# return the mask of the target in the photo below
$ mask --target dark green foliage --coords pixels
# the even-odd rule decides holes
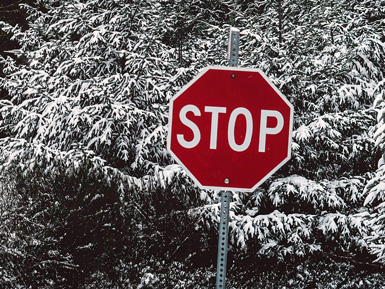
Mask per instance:
[[[191,269],[204,266],[213,266],[216,256],[216,236],[209,231],[197,231],[197,217],[189,216],[188,209],[192,202],[200,202],[196,198],[196,194],[176,194],[173,187],[168,190],[153,190],[139,194],[128,194],[123,200],[118,193],[118,181],[111,178],[93,166],[89,159],[85,157],[77,163],[68,167],[60,161],[56,162],[55,169],[48,174],[44,168],[36,166],[33,171],[27,174],[17,169],[9,171],[9,187],[3,187],[2,191],[8,202],[4,203],[2,208],[4,212],[0,240],[0,259],[5,265],[0,272],[0,285],[6,288],[18,288],[12,286],[48,288],[78,288],[102,275],[107,289],[108,280],[114,280],[112,285],[127,288],[129,282],[140,284],[145,268],[153,265],[154,260],[162,260],[163,271],[173,264],[173,260],[180,260]],[[180,278],[176,275],[174,281],[166,279],[163,288],[169,288]],[[13,195],[11,191],[18,192],[14,200],[5,194]],[[206,258],[211,253],[211,260]]]
[[[4,21],[13,25],[18,25],[25,29],[28,27],[26,18],[27,16],[26,11],[19,6],[22,4],[33,4],[34,0],[2,0],[0,3],[0,21]],[[13,55],[7,51],[9,51],[18,48],[19,46],[15,40],[11,40],[12,34],[4,32],[3,30],[0,30],[0,41],[1,45],[0,50],[0,56]],[[6,97],[6,92],[0,85],[0,99]],[[3,71],[3,67],[0,63],[0,77],[4,75],[2,69]],[[0,137],[4,136],[0,131]]]
[[[188,66],[192,64],[188,58],[191,54],[198,43],[191,42],[191,40],[199,38],[204,39],[208,36],[205,34],[207,25],[222,25],[229,22],[230,14],[229,7],[220,1],[204,0],[195,0],[191,1],[181,0],[171,0],[162,2],[160,12],[167,17],[167,18],[161,31],[163,35],[161,40],[166,44],[175,48],[178,61],[181,66]],[[184,54],[188,54],[185,58]]]
[[[28,27],[26,18],[27,16],[26,11],[19,6],[22,4],[27,4],[31,5],[36,1],[32,0],[2,0],[0,3],[0,20],[14,25],[18,24],[25,29]],[[5,51],[18,47],[16,42],[10,39],[12,35],[0,31],[0,42],[2,43],[0,53],[2,55],[4,55]]]
[[[230,284],[235,283],[234,288],[243,288],[247,289],[268,288],[274,289],[278,288],[303,289],[321,289],[375,288],[382,288],[385,280],[382,274],[383,266],[363,264],[351,258],[340,259],[334,255],[321,254],[305,260],[301,260],[295,264],[291,263],[282,263],[277,265],[273,260],[265,259],[256,260],[249,257],[249,263],[245,260],[239,260],[240,266],[234,269],[239,274],[229,276]]]
[[[110,274],[113,267],[132,246],[127,237],[128,229],[122,214],[120,200],[114,182],[107,182],[106,177],[100,172],[90,173],[91,167],[86,159],[76,167],[67,168],[59,165],[56,171],[49,174],[45,173],[43,168],[36,167],[35,171],[26,175],[19,171],[11,171],[9,180],[15,180],[11,189],[18,193],[12,208],[8,208],[7,213],[3,218],[0,242],[4,246],[0,254],[4,270],[15,277],[12,283],[35,287],[63,286],[71,288],[75,288],[83,283],[84,278],[98,269]]]
[[[354,288],[363,289],[382,288],[385,279],[382,273],[384,268],[380,266],[363,264],[349,258],[342,260],[331,255],[320,255],[310,259],[303,260],[297,264],[284,263],[278,264],[272,260],[249,257],[245,259],[236,259],[236,265],[231,266],[227,277],[226,288],[231,289],[258,289],[262,288],[273,289],[350,289]],[[120,288],[128,288],[151,289],[155,288],[186,289],[207,289],[215,287],[215,268],[211,266],[206,268],[191,269],[181,262],[174,262],[170,264],[155,260],[142,264],[138,264],[142,269],[140,274],[141,278],[139,282],[132,282],[128,279],[120,280],[112,279],[101,272],[93,274],[87,281],[86,285],[81,288],[90,289],[100,286],[105,289]],[[115,268],[124,276],[127,269],[131,264],[122,264]]]

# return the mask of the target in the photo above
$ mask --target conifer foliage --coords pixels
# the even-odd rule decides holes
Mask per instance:
[[[291,161],[252,194],[234,192],[230,218],[231,255],[235,262],[246,264],[252,258],[270,262],[283,261],[297,264],[306,258],[324,256],[331,260],[335,256],[364,263],[385,261],[384,134],[385,105],[384,84],[384,1],[288,0],[255,1],[163,0],[130,1],[126,0],[38,0],[33,6],[23,5],[28,14],[29,29],[2,22],[1,27],[21,48],[0,59],[4,75],[0,80],[1,88],[7,91],[7,97],[0,101],[0,136],[0,181],[0,288],[47,288],[66,286],[81,288],[84,284],[144,288],[187,288],[181,272],[191,266],[195,268],[203,256],[215,255],[219,205],[217,191],[200,191],[167,154],[166,145],[169,99],[206,65],[226,65],[228,27],[235,26],[242,31],[240,66],[261,68],[294,105],[295,113]],[[204,279],[201,288],[212,287],[210,274],[196,271]],[[231,283],[238,288],[248,288],[239,279]],[[167,270],[178,276],[171,279]]]

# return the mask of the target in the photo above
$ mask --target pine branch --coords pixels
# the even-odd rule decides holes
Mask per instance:
[[[328,252],[321,251],[321,254],[334,261],[343,262],[348,262],[356,267],[362,267],[363,269],[370,268],[374,269],[379,272],[384,272],[385,268],[385,265],[376,263],[372,263],[364,262],[356,260],[353,256],[347,256],[339,255]]]
[[[20,0],[15,3],[10,4],[5,6],[0,6],[0,9],[8,9],[8,8],[17,6],[17,5],[23,1]]]

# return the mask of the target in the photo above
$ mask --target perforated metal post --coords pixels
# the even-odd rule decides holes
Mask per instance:
[[[239,47],[239,43],[240,33],[239,29],[232,27],[230,28],[229,43],[228,54],[229,62],[229,66],[236,66],[238,65]]]
[[[231,196],[231,192],[225,191],[221,193],[221,197],[220,220],[219,227],[218,250],[216,284],[216,289],[225,289],[226,285],[227,256],[228,248],[229,215],[229,209]],[[229,62],[229,66],[233,66],[233,67],[238,65],[239,45],[240,31],[234,27],[230,28],[229,43],[228,54]],[[230,180],[226,178],[224,181],[225,184],[229,184]],[[234,78],[237,76],[234,74],[230,77]]]
[[[231,192],[225,191],[221,193],[221,202],[220,217],[219,230],[218,249],[217,266],[216,285],[216,289],[225,289],[226,274],[227,264],[228,240],[229,220],[229,209],[231,196]]]

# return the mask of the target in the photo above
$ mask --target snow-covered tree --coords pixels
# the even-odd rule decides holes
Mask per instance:
[[[204,204],[197,190],[178,167],[171,164],[165,143],[167,129],[168,99],[208,62],[217,62],[215,32],[226,30],[211,25],[216,21],[223,21],[220,16],[210,10],[213,1],[180,2],[166,1],[39,1],[37,8],[25,6],[29,14],[29,29],[25,30],[2,22],[2,29],[11,34],[21,47],[14,56],[1,59],[5,75],[1,80],[1,86],[8,91],[8,98],[0,103],[0,129],[7,137],[0,139],[0,168],[5,180],[1,182],[10,184],[5,191],[16,190],[21,199],[16,206],[32,216],[41,216],[33,227],[27,219],[21,219],[25,227],[14,236],[18,239],[28,236],[39,241],[41,262],[45,264],[62,264],[52,267],[57,274],[38,280],[31,275],[17,274],[14,264],[20,259],[8,262],[4,272],[11,275],[14,284],[23,282],[35,286],[59,286],[71,279],[75,284],[93,270],[102,270],[103,266],[93,267],[96,261],[111,267],[118,259],[118,248],[127,255],[125,261],[140,262],[155,255],[169,258],[189,254],[179,249],[186,241],[185,231],[190,228],[189,245],[194,237],[196,216],[187,217],[187,208]],[[5,230],[3,260],[10,260],[11,248],[24,250],[20,258],[28,254],[36,256],[36,248],[6,240],[14,233],[16,224],[7,222]],[[180,33],[173,35],[170,25],[186,31],[186,39],[176,45]],[[78,231],[90,226],[96,228],[77,235],[73,244],[69,241],[70,231]],[[114,238],[121,233],[121,239],[113,242],[104,236],[102,242],[92,236],[96,234],[101,238],[106,231]],[[19,211],[8,209],[6,218],[19,217]],[[182,11],[185,18],[192,19],[186,27],[177,14]],[[199,26],[207,28],[206,38],[200,39]],[[59,246],[52,257],[50,247],[41,245],[47,243]],[[85,252],[97,259],[89,260],[83,257]],[[221,10],[224,5],[219,2],[213,6]],[[74,217],[84,220],[74,224]],[[31,270],[40,264],[36,259]],[[44,206],[53,206],[52,210],[46,210]],[[24,59],[21,64],[14,59]],[[116,205],[121,215],[116,215]],[[93,222],[88,217],[95,215]],[[226,47],[225,41],[220,45]]]
[[[376,160],[378,161],[377,166],[377,170],[365,188],[365,194],[366,196],[365,203],[371,210],[365,214],[370,229],[370,233],[367,239],[371,252],[377,256],[377,261],[385,264],[385,224],[384,220],[385,208],[385,193],[385,151],[384,140],[385,136],[384,132],[385,114],[385,97],[384,93],[385,85],[385,79],[382,74],[373,90],[375,97],[373,106],[377,113],[377,123],[373,130],[373,136],[377,150],[379,151],[380,155]],[[365,13],[368,20],[374,25],[380,29],[384,30],[384,23],[385,1],[380,1],[374,2],[366,1]],[[385,49],[385,36],[383,33],[380,39],[375,39],[378,45],[382,47],[382,53]],[[378,62],[383,63],[378,56],[380,56],[377,51],[371,51],[373,55],[377,56]]]
[[[162,259],[166,262],[178,258],[189,262],[216,251],[216,234],[219,206],[217,192],[199,190],[171,159],[166,150],[168,100],[202,68],[208,65],[226,65],[227,36],[230,24],[242,30],[240,66],[261,68],[295,106],[292,160],[252,194],[234,193],[231,210],[230,232],[232,251],[241,260],[245,254],[283,260],[300,258],[317,252],[345,255],[372,248],[379,258],[383,257],[382,236],[373,234],[382,230],[382,189],[383,167],[381,162],[375,178],[367,184],[375,168],[376,142],[382,153],[383,111],[379,110],[377,132],[371,135],[376,113],[371,104],[376,97],[376,108],[383,108],[384,51],[382,13],[383,1],[288,0],[252,1],[166,0],[162,1],[90,0],[40,0],[35,7],[24,6],[29,12],[29,28],[25,30],[2,22],[1,29],[11,34],[21,47],[12,57],[1,58],[5,76],[0,78],[0,86],[8,92],[7,100],[0,100],[0,133],[8,137],[0,139],[0,191],[2,195],[1,212],[0,258],[6,266],[0,268],[0,285],[60,286],[69,280],[76,286],[89,276],[97,276],[99,270],[111,276],[122,266],[133,283],[139,284],[152,274],[138,267],[131,268],[133,263],[158,264],[152,258]],[[366,204],[379,205],[374,212],[362,207],[366,197]],[[149,282],[164,282],[154,276]],[[25,259],[22,267],[14,266]],[[76,242],[69,242],[70,235]]]
[[[366,251],[368,247],[365,238],[369,228],[366,222],[363,189],[375,167],[374,159],[376,154],[371,129],[375,122],[375,112],[371,107],[371,102],[382,89],[384,66],[381,60],[384,56],[382,27],[368,17],[369,2],[359,3],[351,1],[248,1],[238,6],[235,25],[242,30],[240,66],[260,67],[295,106],[292,160],[252,195],[236,194],[232,212],[231,230],[233,245],[262,255],[282,258],[299,257],[316,252],[332,252],[344,255],[348,252]],[[209,220],[214,218],[207,211],[203,214]]]
[[[0,140],[0,164],[4,183],[15,184],[7,191],[18,191],[17,210],[9,210],[4,217],[9,221],[3,223],[4,250],[1,254],[11,284],[25,284],[33,286],[59,286],[70,280],[75,283],[98,262],[112,267],[119,259],[113,252],[119,251],[135,257],[146,251],[136,251],[143,243],[135,244],[135,235],[145,237],[146,225],[159,217],[152,211],[157,199],[153,197],[164,189],[175,172],[173,167],[165,168],[169,161],[165,146],[168,100],[184,82],[185,71],[177,66],[173,48],[164,44],[162,31],[163,19],[157,12],[160,7],[158,1],[138,1],[131,3],[124,1],[43,1],[43,9],[26,7],[29,11],[30,28],[25,30],[2,23],[3,29],[12,34],[21,47],[15,56],[25,61],[20,65],[12,58],[1,59],[7,76],[1,79],[1,85],[9,92],[8,100],[1,101],[0,114],[1,129],[8,137]],[[48,266],[59,274],[35,278],[28,270],[38,275]],[[140,202],[154,200],[147,212]],[[124,233],[119,218],[130,221]],[[17,263],[23,258],[29,263],[24,267]],[[42,258],[37,260],[29,260],[26,255]],[[115,239],[112,244],[104,233]],[[18,217],[24,229],[18,229]],[[117,242],[126,249],[117,249]],[[25,274],[16,274],[19,267]],[[125,235],[130,236],[131,243],[126,240]],[[66,267],[69,275],[62,272]],[[179,193],[175,198],[185,196]]]

